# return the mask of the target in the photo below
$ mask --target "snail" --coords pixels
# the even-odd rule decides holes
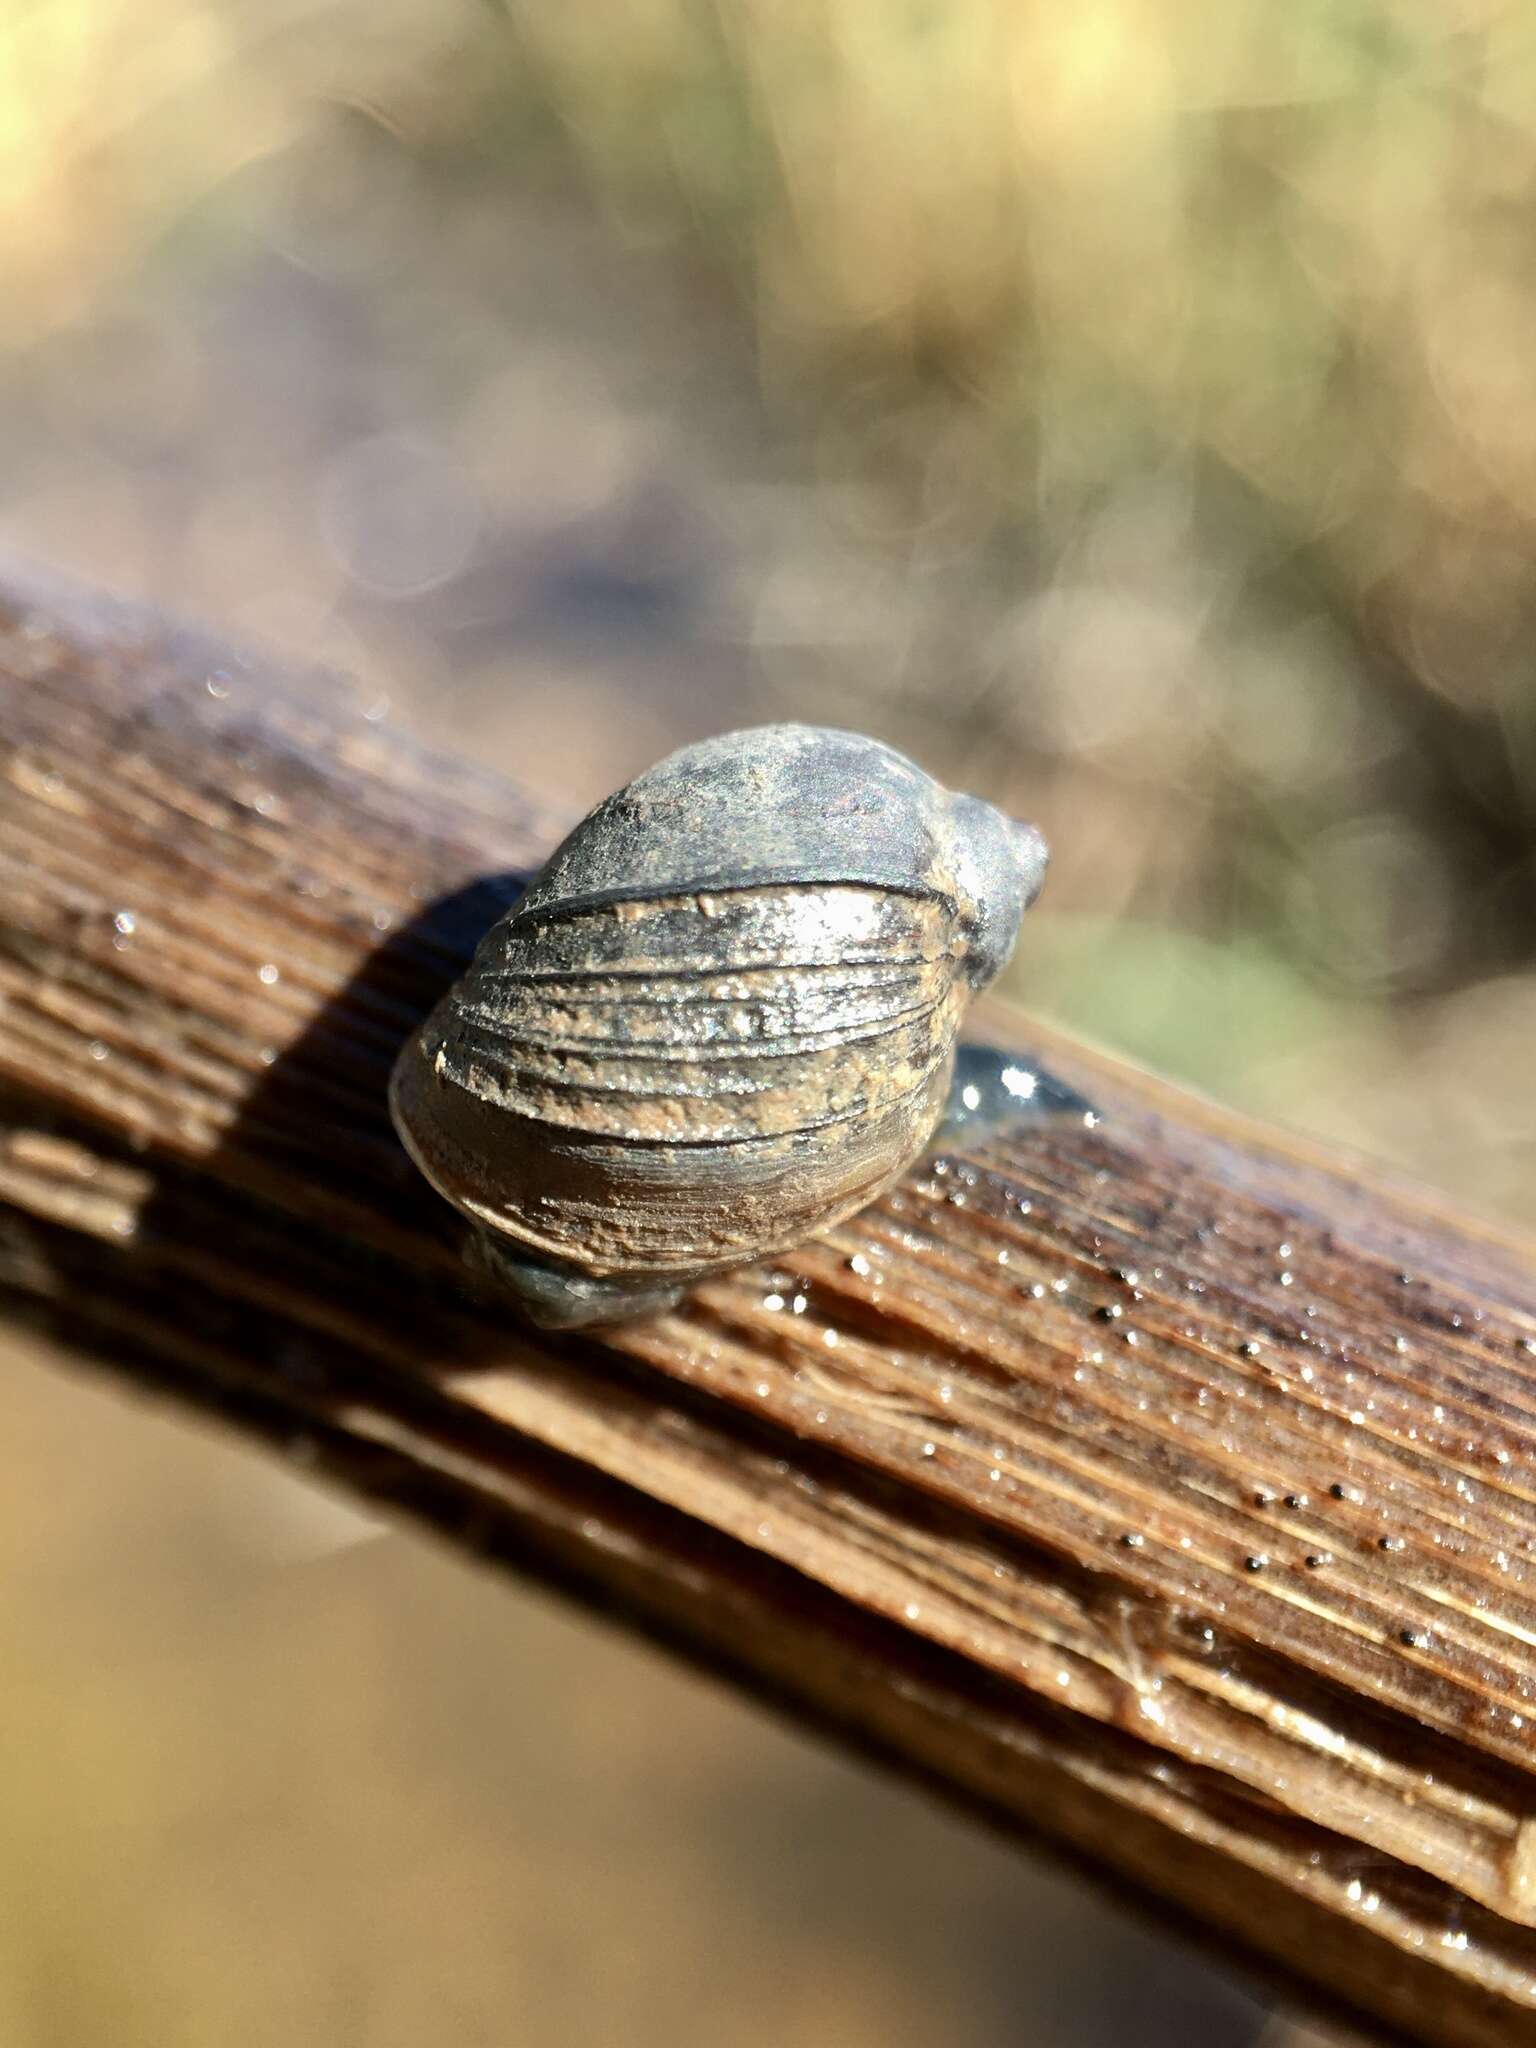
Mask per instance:
[[[696,1279],[790,1250],[870,1203],[924,1151],[944,1111],[964,1005],[1005,964],[1047,865],[1043,838],[977,798],[949,793],[901,754],[862,735],[800,724],[731,733],[676,752],[600,803],[564,841],[402,1051],[391,1078],[391,1112],[401,1140],[428,1182],[474,1224],[476,1253],[536,1323],[560,1327],[619,1320],[672,1305]]]

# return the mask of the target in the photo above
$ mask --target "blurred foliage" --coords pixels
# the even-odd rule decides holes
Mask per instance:
[[[821,0],[726,7],[606,0],[562,10],[511,0],[510,18],[609,201],[627,217],[686,212],[735,263],[768,386],[804,407],[838,477],[874,476],[900,503],[885,516],[918,560],[989,543],[1006,593],[1050,591],[1045,613],[1027,603],[1013,655],[1020,704],[1045,743],[1120,757],[1128,781],[1179,775],[1253,811],[1229,918],[1310,928],[1295,868],[1324,865],[1351,900],[1308,939],[1319,967],[1351,986],[1429,987],[1489,958],[1524,960],[1531,946],[1536,770],[1532,555],[1536,514],[1536,275],[1528,261],[1536,183],[1536,43],[1519,8],[1369,0],[1272,10],[1101,0],[1082,8]],[[1343,847],[1317,835],[1365,812],[1369,822]]]

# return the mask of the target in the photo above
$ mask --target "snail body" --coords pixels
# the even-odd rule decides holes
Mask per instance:
[[[559,1325],[614,1319],[673,1301],[693,1279],[793,1247],[868,1204],[922,1152],[945,1106],[959,1022],[969,996],[1000,969],[1044,872],[1044,842],[975,798],[952,796],[898,753],[860,736],[803,725],[741,731],[681,750],[600,804],[565,841],[400,1055],[391,1086],[391,1111],[405,1145],[430,1182],[477,1226],[480,1252],[537,1321]]]

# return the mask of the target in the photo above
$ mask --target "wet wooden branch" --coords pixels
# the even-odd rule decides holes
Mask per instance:
[[[1081,1090],[1094,1112],[1059,1110],[991,1149],[934,1159],[886,1201],[785,1265],[703,1286],[684,1311],[592,1343],[529,1338],[474,1288],[450,1216],[405,1167],[382,1107],[389,1059],[495,908],[494,875],[535,864],[563,820],[484,775],[418,753],[339,681],[279,674],[134,617],[13,581],[0,600],[0,1285],[7,1300],[143,1382],[186,1396],[493,1554],[563,1583],[956,1793],[1054,1840],[1216,1935],[1422,2041],[1491,2045],[1536,2036],[1536,1303],[1529,1253],[1515,1240],[1011,1019],[1020,1063]]]

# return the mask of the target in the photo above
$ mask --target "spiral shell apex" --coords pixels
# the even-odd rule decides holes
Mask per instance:
[[[679,751],[601,803],[567,838],[398,1058],[390,1096],[397,1131],[429,1182],[478,1227],[481,1252],[537,1321],[569,1324],[613,1319],[664,1304],[697,1277],[792,1248],[867,1204],[922,1152],[945,1105],[959,1020],[970,995],[999,971],[1044,875],[1044,841],[976,798],[953,796],[898,753],[860,735],[790,724],[738,732]]]

